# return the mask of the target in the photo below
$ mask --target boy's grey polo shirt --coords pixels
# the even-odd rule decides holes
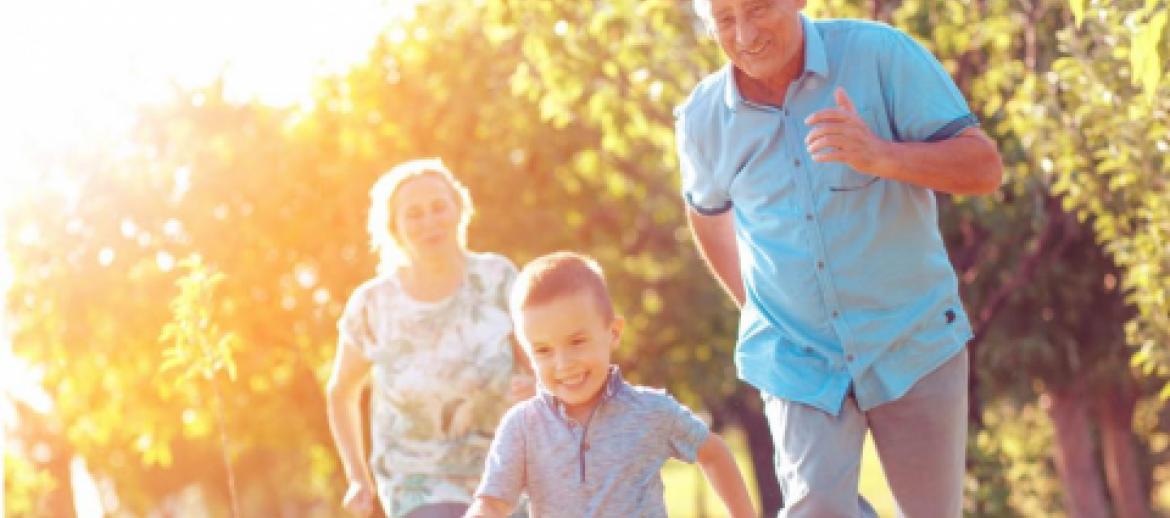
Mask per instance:
[[[843,163],[813,161],[803,141],[811,129],[803,120],[819,110],[835,106],[833,91],[842,86],[873,133],[887,140],[909,143],[949,139],[977,122],[951,78],[934,57],[906,34],[881,24],[851,20],[812,21],[802,16],[805,41],[804,70],[788,88],[782,107],[758,105],[742,98],[730,65],[704,79],[676,113],[683,197],[698,213],[713,214],[733,210],[741,271],[747,299],[741,314],[735,362],[741,378],[765,392],[836,414],[851,386],[863,411],[902,396],[914,383],[960,351],[973,334],[958,295],[957,280],[940,235],[935,197],[930,189],[859,173]]]
[[[502,420],[486,460],[485,474],[475,495],[494,497],[514,505],[522,492],[529,495],[532,517],[666,517],[660,471],[667,458],[672,457],[688,462],[696,461],[698,448],[707,438],[708,428],[697,416],[664,391],[626,384],[616,367],[612,367],[601,400],[588,424],[575,422],[566,415],[560,402],[543,390],[532,398],[513,407]]]

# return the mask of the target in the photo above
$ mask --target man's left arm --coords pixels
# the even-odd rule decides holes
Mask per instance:
[[[808,151],[816,162],[843,162],[859,172],[915,185],[950,194],[971,195],[987,194],[999,189],[1004,168],[995,143],[978,127],[970,127],[948,139],[931,142],[894,142],[885,140],[873,133],[860,116],[844,89],[839,88],[834,93],[837,106],[819,111],[808,117],[804,122],[812,128],[805,141]]]

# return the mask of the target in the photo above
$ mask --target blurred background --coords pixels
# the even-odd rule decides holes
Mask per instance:
[[[0,4],[0,243],[0,432],[4,468],[0,507],[7,517],[232,516],[298,517],[338,516],[345,485],[327,428],[322,389],[336,341],[336,320],[350,291],[375,271],[364,228],[370,185],[378,175],[405,158],[440,156],[470,188],[479,210],[469,232],[472,249],[501,252],[518,263],[559,247],[586,251],[601,260],[629,326],[619,356],[625,372],[638,383],[666,387],[729,436],[764,508],[775,512],[780,498],[771,467],[771,444],[756,393],[735,379],[731,358],[736,325],[735,310],[704,269],[686,231],[678,188],[672,108],[723,59],[684,0],[252,0],[244,1],[49,0]],[[1170,7],[1165,0],[808,0],[808,15],[883,20],[913,35],[940,57],[1001,149],[1008,177],[998,194],[979,198],[941,197],[942,226],[974,326],[966,514],[978,517],[1170,517],[1170,132]],[[672,516],[718,516],[717,502],[693,467],[671,463],[665,471]],[[861,485],[885,517],[895,513],[876,458],[868,453]]]

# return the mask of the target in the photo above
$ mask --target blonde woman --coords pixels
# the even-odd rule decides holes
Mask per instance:
[[[507,311],[507,294],[516,273],[515,265],[499,254],[469,252],[466,246],[466,230],[474,209],[468,191],[437,158],[403,162],[381,177],[372,188],[368,227],[372,246],[380,255],[379,274],[354,290],[338,323],[339,341],[327,392],[329,422],[349,486],[343,502],[346,509],[358,516],[370,516],[377,497],[389,517],[432,518],[460,517],[471,502],[496,425],[511,403],[532,393],[532,377],[514,372],[515,357],[511,339],[512,328]],[[371,453],[367,459],[363,446],[360,401],[365,383],[371,383]]]

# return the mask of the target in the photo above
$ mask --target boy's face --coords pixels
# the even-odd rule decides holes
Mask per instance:
[[[624,321],[617,316],[607,322],[591,293],[584,290],[554,298],[546,303],[526,306],[517,314],[517,332],[529,355],[540,383],[564,404],[570,416],[579,420],[588,415],[599,398],[607,378],[612,353],[618,345]]]

